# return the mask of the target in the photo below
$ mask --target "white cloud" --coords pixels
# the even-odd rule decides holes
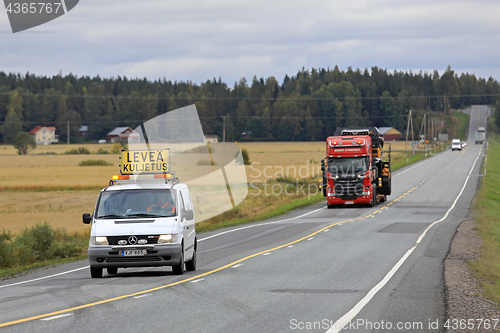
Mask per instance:
[[[497,62],[500,52],[500,22],[497,18],[500,8],[498,1],[435,1],[381,0],[335,1],[262,1],[242,2],[225,0],[197,1],[150,0],[146,2],[126,0],[86,0],[79,3],[72,11],[60,18],[39,27],[17,34],[11,34],[5,12],[0,14],[0,37],[2,41],[0,52],[0,70],[52,75],[59,72],[86,75],[147,77],[153,79],[166,77],[171,80],[191,80],[198,83],[220,76],[229,86],[243,76],[250,80],[254,76],[274,76],[280,81],[285,74],[294,75],[302,68],[339,66],[343,70],[350,66],[361,69],[375,67],[418,71],[438,69],[442,71],[449,63],[456,72],[477,70],[476,75],[500,78]]]

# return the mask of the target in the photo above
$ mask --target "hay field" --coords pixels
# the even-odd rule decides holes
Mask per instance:
[[[326,155],[326,146],[325,142],[260,142],[256,143],[238,143],[239,147],[246,149],[249,153],[251,165],[246,166],[248,183],[261,183],[270,178],[274,179],[281,176],[300,179],[303,178],[318,178],[321,172],[320,167],[320,162]]]
[[[61,144],[55,145],[39,146],[28,155],[20,156],[12,146],[0,146],[0,229],[7,229],[16,234],[24,228],[46,221],[56,228],[65,228],[69,231],[88,231],[89,226],[83,225],[81,218],[82,213],[92,212],[99,190],[107,185],[111,176],[119,172],[119,155],[92,154],[88,155],[62,155],[65,151],[75,148],[84,147],[95,153],[99,148],[108,149],[112,146],[108,144],[95,145]],[[320,160],[325,157],[325,142],[282,142],[250,143],[238,143],[239,147],[247,150],[252,164],[245,166],[247,174],[247,182],[254,184],[262,183],[278,177],[318,179],[320,175]],[[113,166],[80,167],[77,163],[88,159],[102,159],[115,165]],[[44,153],[50,155],[36,155]]]
[[[119,172],[119,155],[92,154],[88,155],[63,155],[64,152],[74,148],[84,147],[95,153],[99,148],[108,149],[112,146],[108,144],[95,145],[91,144],[61,144],[57,145],[38,146],[26,156],[17,155],[17,150],[12,146],[0,146],[0,229],[9,229],[16,235],[25,227],[29,227],[46,221],[56,228],[65,228],[69,231],[86,231],[89,227],[83,224],[81,218],[82,213],[92,212],[100,188],[107,186],[111,176]],[[247,149],[253,164],[246,167],[248,182],[259,183],[265,182],[269,178],[275,178],[281,175],[296,178],[310,177],[320,169],[319,161],[325,156],[325,142],[301,143],[288,143],[274,142],[272,143],[238,143],[239,147]],[[115,165],[113,166],[79,167],[77,163],[88,159],[102,159]],[[84,187],[79,190],[71,190],[71,188]],[[96,188],[88,190],[89,186]]]
[[[46,220],[52,226],[56,228],[63,228],[70,232],[77,231],[90,231],[90,226],[82,224],[82,214],[85,212],[92,213],[97,197],[98,191],[58,191],[38,192],[34,191],[0,192],[0,229],[10,230],[14,234],[19,234],[25,227],[29,227],[39,224],[43,224]]]

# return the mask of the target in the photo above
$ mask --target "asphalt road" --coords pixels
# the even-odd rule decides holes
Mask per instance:
[[[225,229],[199,235],[198,270],[179,276],[172,275],[170,267],[123,269],[116,275],[91,280],[86,261],[52,267],[13,279],[0,281],[0,331],[5,332],[289,332],[299,331],[338,332],[340,325],[357,332],[401,331],[414,332],[441,332],[446,319],[443,279],[443,261],[457,226],[465,219],[480,179],[484,145],[474,145],[474,133],[478,126],[484,126],[489,110],[484,106],[475,106],[469,110],[471,118],[467,148],[461,152],[449,150],[393,173],[393,192],[388,201],[373,208],[353,207],[327,210],[325,203],[292,212],[284,216],[243,226]]]

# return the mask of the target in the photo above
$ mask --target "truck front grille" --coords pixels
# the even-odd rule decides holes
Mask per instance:
[[[334,188],[335,190],[335,196],[345,200],[351,200],[362,196],[363,190],[363,184],[362,180],[336,180]]]

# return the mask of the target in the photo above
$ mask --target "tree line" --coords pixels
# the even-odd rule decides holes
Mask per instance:
[[[173,82],[166,79],[151,80],[125,77],[107,78],[69,75],[39,76],[29,73],[24,74],[0,72],[0,126],[3,142],[13,143],[16,135],[21,131],[29,131],[36,126],[56,126],[61,141],[66,142],[69,120],[71,141],[77,142],[80,125],[88,125],[88,139],[93,140],[105,138],[107,133],[119,126],[128,126],[133,128],[158,115],[187,105],[196,104],[204,133],[222,137],[224,116],[226,140],[241,140],[244,132],[248,140],[308,141],[323,140],[339,126],[362,126],[393,127],[404,133],[406,129],[408,110],[413,110],[416,135],[424,115],[439,117],[449,114],[450,110],[477,104],[495,104],[500,93],[500,83],[491,77],[487,80],[468,73],[459,75],[449,66],[442,75],[436,70],[431,73],[426,72],[398,71],[391,72],[381,68],[340,70],[337,66],[332,69],[303,69],[293,76],[286,75],[280,84],[275,77],[261,78],[254,77],[250,83],[244,77],[230,86],[219,79],[208,80],[198,85],[192,82]]]

